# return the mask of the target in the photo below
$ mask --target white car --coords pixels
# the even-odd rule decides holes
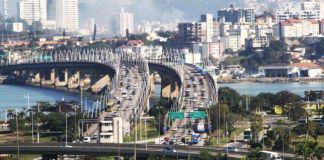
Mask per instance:
[[[172,128],[172,131],[177,131],[178,129],[178,127],[176,126]]]

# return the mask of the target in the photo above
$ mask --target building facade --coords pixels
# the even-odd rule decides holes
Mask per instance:
[[[78,31],[79,27],[78,7],[78,0],[56,0],[56,24],[58,29],[63,29],[69,32],[73,32]]]
[[[279,34],[281,38],[299,38],[309,36],[314,36],[319,35],[320,31],[320,25],[318,21],[314,20],[295,19],[289,19],[283,22],[280,22],[280,28],[279,30],[280,34]]]
[[[218,11],[218,21],[224,22],[237,23],[243,22],[244,23],[254,23],[255,21],[255,13],[254,9],[248,9],[246,8],[242,9],[238,8],[234,8],[234,5],[230,5],[230,8],[226,8],[219,10]]]
[[[127,33],[126,33],[128,29],[128,33],[134,33],[133,14],[134,13],[125,12],[123,8],[122,7],[121,13],[119,15],[119,25],[120,35],[124,37],[125,37]]]
[[[105,117],[105,119],[104,120],[100,122],[100,126],[99,141],[101,143],[123,143],[123,122],[121,117]]]
[[[17,6],[17,14],[18,18],[24,20],[30,25],[34,22],[39,21],[45,20],[47,19],[46,0],[19,0]]]
[[[275,22],[278,23],[282,21],[284,21],[288,19],[297,18],[311,20],[322,20],[324,17],[324,3],[317,0],[305,0],[307,1],[300,2],[296,4],[290,3],[287,4],[283,6],[275,11]]]

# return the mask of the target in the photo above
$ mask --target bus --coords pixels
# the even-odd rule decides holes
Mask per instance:
[[[201,133],[205,132],[205,128],[204,123],[199,122],[197,125],[197,132]]]
[[[113,99],[109,99],[107,105],[107,110],[108,112],[112,112],[113,110],[114,104],[115,106],[115,101]]]
[[[197,144],[199,142],[200,138],[200,134],[194,133],[192,133],[191,136],[191,143],[193,144]]]
[[[247,142],[251,140],[252,138],[252,134],[251,129],[245,129],[243,134],[243,138],[244,142]]]

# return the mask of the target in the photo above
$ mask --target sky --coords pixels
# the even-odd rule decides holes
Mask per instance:
[[[197,19],[201,13],[216,13],[217,9],[226,7],[230,4],[236,4],[240,7],[244,2],[241,0],[79,0],[80,18],[81,22],[89,19],[93,17],[100,22],[108,22],[111,18],[116,17],[122,7],[125,8],[126,11],[134,13],[134,17],[136,22],[140,22],[144,20],[152,20],[165,22],[170,21],[177,19],[182,20],[188,20]],[[9,10],[9,14],[13,17],[16,13],[16,4],[17,0],[8,0]]]

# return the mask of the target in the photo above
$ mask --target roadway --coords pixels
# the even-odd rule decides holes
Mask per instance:
[[[169,132],[163,136],[167,137],[170,136],[171,138],[174,137],[176,138],[176,141],[180,141],[181,139],[186,137],[186,135],[189,135],[189,131],[195,129],[195,125],[198,121],[206,124],[205,119],[201,119],[197,121],[193,120],[189,118],[189,113],[195,111],[201,110],[205,111],[208,106],[208,101],[212,96],[209,89],[208,84],[208,80],[203,77],[201,73],[196,72],[195,68],[185,65],[183,67],[185,75],[184,76],[183,87],[183,91],[182,106],[180,106],[180,112],[184,112],[186,118],[179,120],[175,120],[172,125]],[[203,146],[205,141],[201,138],[197,145],[199,146]],[[206,133],[201,133],[201,137],[207,137]],[[177,131],[172,129],[177,128]],[[199,80],[202,79],[202,82]]]
[[[102,111],[99,118],[101,122],[107,117],[113,117],[118,116],[123,119],[123,134],[125,135],[130,133],[131,129],[131,121],[133,120],[135,112],[138,110],[138,103],[140,96],[143,91],[143,87],[138,87],[145,85],[143,80],[144,76],[140,73],[136,65],[128,64],[121,64],[119,71],[118,81],[117,88],[112,91],[111,98],[115,103],[111,111],[112,112]],[[91,136],[98,135],[98,124],[93,124],[85,131],[84,135]],[[126,90],[126,94],[122,95]],[[119,101],[121,103],[116,103]]]
[[[56,155],[83,155],[106,156],[115,156],[120,155],[124,156],[129,157],[133,156],[134,152],[134,144],[118,144],[114,143],[108,144],[100,144],[78,143],[68,143],[68,147],[66,147],[64,142],[60,143],[37,143],[33,144],[29,143],[19,144],[19,154],[33,154]],[[154,145],[148,144],[147,146],[138,144],[136,146],[137,157],[147,157],[150,155],[157,155],[164,156],[162,155],[177,156],[180,158],[185,158],[187,159],[190,154],[191,158],[198,156],[202,150],[207,150],[216,155],[219,153],[225,154],[226,152],[224,148],[209,147],[189,146],[178,146],[177,151],[172,153],[163,151],[164,145]],[[0,144],[0,154],[17,154],[18,149],[18,145],[14,143],[9,144]],[[245,156],[251,152],[246,149],[241,149],[236,152],[229,152],[228,157],[233,158],[241,158]],[[295,156],[294,154],[286,153],[284,155],[285,158],[291,158]]]

